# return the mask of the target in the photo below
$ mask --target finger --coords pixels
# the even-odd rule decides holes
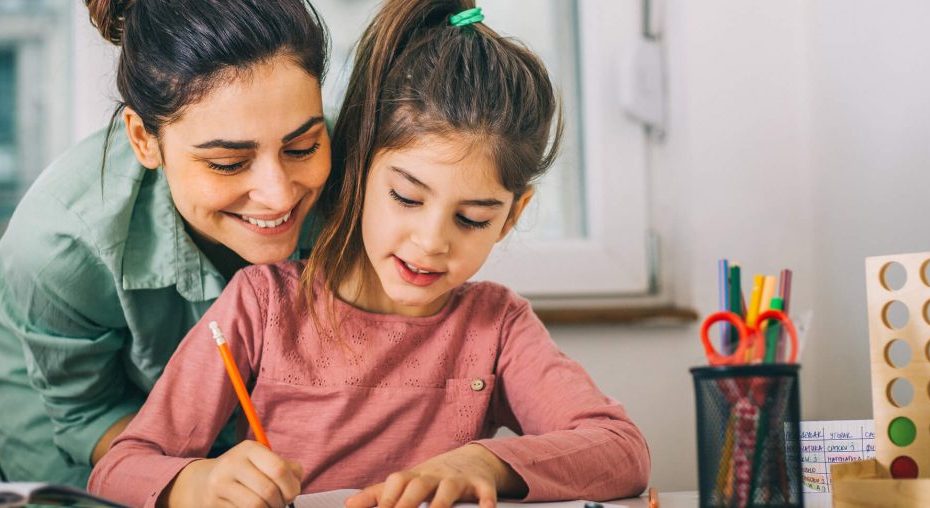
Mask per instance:
[[[292,473],[298,478],[303,478],[303,469],[300,463],[291,460],[285,459],[285,463]]]
[[[296,480],[295,485],[296,489],[292,492],[287,490],[281,493],[285,496],[285,501],[292,503],[295,498],[302,492],[303,467],[298,462],[285,459],[286,466]]]
[[[240,484],[247,489],[262,501],[262,505],[275,506],[283,506],[285,502],[284,498],[277,484],[254,466],[251,462],[244,467],[240,468],[236,473],[235,479]],[[237,503],[238,499],[232,497]]]
[[[283,502],[295,498],[300,492],[300,476],[302,472],[297,464],[297,475],[288,462],[270,450],[262,446],[249,451],[248,460],[276,486],[277,494]]]
[[[396,504],[396,508],[416,508],[424,501],[430,497],[436,489],[439,482],[437,478],[431,477],[418,476],[410,479],[407,483],[401,495]]]
[[[223,492],[219,493],[221,505],[225,506],[244,507],[267,507],[269,506],[261,497],[248,487],[240,483],[231,483],[224,487]]]
[[[431,502],[428,508],[448,508],[452,507],[454,503],[462,498],[467,486],[464,482],[446,479],[440,482]]]
[[[401,496],[411,478],[411,474],[407,472],[396,472],[390,474],[386,479],[378,500],[377,506],[380,508],[394,508]]]
[[[369,508],[377,506],[384,484],[381,483],[368,487],[346,499],[345,504],[345,508]]]
[[[482,480],[473,482],[472,486],[480,508],[493,508],[497,506],[497,493],[495,484],[487,481]]]

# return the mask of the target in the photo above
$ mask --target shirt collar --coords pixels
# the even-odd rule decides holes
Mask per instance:
[[[132,211],[122,265],[123,289],[156,289],[176,285],[178,293],[191,302],[212,300],[218,297],[227,283],[225,279],[197,246],[187,232],[183,220],[175,207],[162,168],[154,171],[146,170]],[[320,228],[318,214],[311,212],[304,221],[298,241],[298,247],[289,259],[302,259],[308,255]]]
[[[127,290],[148,289],[157,289],[176,285],[178,293],[190,302],[195,302],[215,299],[219,295],[226,283],[225,279],[200,250],[186,232],[182,218],[175,208],[162,168],[154,171],[146,170],[133,206],[122,263],[122,287]]]

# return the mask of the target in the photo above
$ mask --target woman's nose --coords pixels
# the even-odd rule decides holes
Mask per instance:
[[[280,161],[276,159],[264,161],[256,161],[253,166],[252,190],[249,197],[254,201],[261,204],[271,211],[284,212],[294,207],[298,198],[297,184]]]

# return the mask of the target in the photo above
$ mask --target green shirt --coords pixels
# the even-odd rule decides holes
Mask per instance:
[[[184,223],[175,208],[162,170],[148,171],[137,162],[120,123],[112,136],[105,170],[101,170],[104,130],[73,147],[43,172],[19,204],[0,243],[0,408],[0,468],[9,480],[43,480],[85,485],[92,450],[103,433],[121,417],[138,410],[182,338],[220,293],[227,282],[185,232]],[[305,254],[310,245],[312,220],[305,222],[298,251],[291,258]]]

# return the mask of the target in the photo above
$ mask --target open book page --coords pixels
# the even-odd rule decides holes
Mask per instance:
[[[360,491],[357,489],[344,489],[311,494],[301,495],[294,500],[294,508],[338,508],[343,507],[346,499]]]
[[[294,502],[295,508],[339,508],[344,506],[345,499],[358,492],[358,489],[345,489],[298,496]],[[586,501],[567,501],[563,502],[543,503],[528,503],[498,502],[498,508],[518,508],[530,506],[536,508],[583,508]],[[626,505],[607,503],[599,503],[605,508],[627,508]],[[476,503],[455,503],[456,507],[465,508],[478,507]],[[426,508],[428,503],[423,503],[420,508]]]
[[[23,506],[27,504],[67,506],[90,508],[118,508],[123,506],[95,496],[74,487],[35,482],[0,482],[0,508]]]

